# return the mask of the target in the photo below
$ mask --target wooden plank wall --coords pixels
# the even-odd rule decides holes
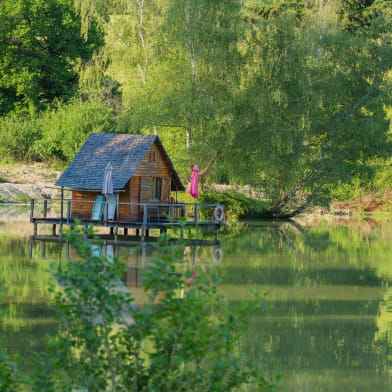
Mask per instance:
[[[170,169],[168,163],[164,157],[157,144],[155,142],[150,150],[146,155],[138,168],[135,173],[136,176],[163,177],[170,176]],[[150,157],[152,153],[155,154],[155,161],[151,161]]]
[[[91,219],[92,210],[93,206],[93,203],[88,202],[81,202],[73,201],[71,204],[71,214],[72,218],[83,219]],[[72,190],[72,200],[82,200],[94,202],[99,192],[82,191],[78,190]]]
[[[122,203],[128,203],[133,202],[138,203],[139,199],[140,177],[133,176],[130,180],[126,186],[126,191],[119,194],[119,199],[120,205],[119,210],[119,221],[139,221],[139,207],[135,206],[120,204]]]
[[[140,202],[159,203],[169,203],[170,199],[171,177],[170,168],[168,163],[157,144],[155,142],[145,157],[136,171],[135,176],[142,176],[140,191]],[[151,199],[151,177],[162,177],[162,184],[161,199],[153,201]]]
[[[169,164],[158,145],[155,142],[128,183],[124,192],[119,192],[119,203],[142,203],[144,202],[152,204],[165,203],[170,203],[171,183],[171,176]],[[142,208],[138,206],[120,205],[119,210],[119,221],[141,221]],[[74,201],[72,204],[72,216],[79,219],[90,219],[93,207],[93,203],[79,203]],[[162,183],[161,196],[160,200],[151,200],[151,186],[153,177],[158,177],[162,178]],[[72,190],[72,200],[81,200],[94,201],[99,192],[91,192]]]

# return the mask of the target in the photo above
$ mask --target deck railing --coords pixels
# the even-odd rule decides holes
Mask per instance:
[[[31,206],[30,217],[32,222],[39,220],[57,220],[63,223],[68,224],[78,220],[105,224],[118,223],[129,224],[136,223],[145,227],[157,224],[174,224],[181,220],[196,225],[200,224],[213,223],[218,224],[223,223],[223,209],[221,205],[217,204],[181,203],[125,203],[121,202],[116,204],[116,211],[113,219],[108,219],[108,202],[104,201],[103,212],[99,219],[92,219],[92,215],[88,211],[92,212],[95,201],[64,199],[31,199]],[[80,210],[88,212],[81,215]],[[80,209],[84,202],[85,204],[84,208]]]

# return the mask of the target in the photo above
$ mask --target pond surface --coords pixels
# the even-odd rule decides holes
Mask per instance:
[[[225,295],[228,306],[240,300],[249,299],[251,288],[267,294],[268,309],[252,318],[242,348],[255,361],[263,361],[282,375],[279,391],[290,392],[360,392],[364,391],[381,392],[392,391],[392,223],[371,221],[328,221],[319,219],[311,221],[281,222],[254,221],[241,223],[220,234],[220,243],[202,247],[188,246],[184,257],[192,268],[217,273],[221,278],[220,290]],[[47,306],[47,288],[50,275],[47,271],[51,262],[59,263],[73,252],[64,245],[50,241],[31,241],[32,228],[28,222],[0,223],[0,270],[5,280],[6,294],[2,300],[5,317],[0,323],[0,343],[8,352],[28,359],[32,352],[44,349],[46,340],[54,333],[56,326],[54,311]],[[139,302],[143,302],[143,290],[140,279],[141,271],[148,263],[152,250],[148,246],[131,254],[124,250],[120,252],[128,266],[128,272],[123,281]],[[98,251],[117,252],[109,246]]]

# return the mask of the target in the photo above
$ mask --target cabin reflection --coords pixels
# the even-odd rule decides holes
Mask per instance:
[[[155,244],[150,242],[130,241],[120,241],[98,236],[98,238],[91,241],[91,254],[95,256],[105,256],[110,259],[116,257],[120,259],[127,267],[125,274],[120,279],[127,288],[143,288],[142,281],[143,270],[147,267],[157,250]],[[30,249],[29,253],[30,259],[41,259],[52,260],[59,263],[64,262],[69,259],[77,259],[78,257],[69,241],[65,237],[59,236],[30,236]],[[223,253],[221,249],[219,240],[189,240],[183,243],[184,250],[183,257],[186,269],[193,270],[199,267],[203,268],[207,266],[215,266],[222,263]],[[173,242],[173,246],[178,246],[179,243]]]

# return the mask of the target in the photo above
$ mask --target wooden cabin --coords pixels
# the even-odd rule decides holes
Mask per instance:
[[[112,177],[115,202],[115,207],[112,218],[119,222],[140,221],[143,203],[154,204],[167,204],[171,202],[171,191],[184,191],[185,189],[170,159],[157,135],[140,135],[95,133],[90,135],[73,160],[57,181],[56,185],[72,190],[72,218],[84,220],[94,220],[94,209],[97,205],[97,200],[103,199],[102,192],[104,173],[107,163],[111,162],[113,169]]]

